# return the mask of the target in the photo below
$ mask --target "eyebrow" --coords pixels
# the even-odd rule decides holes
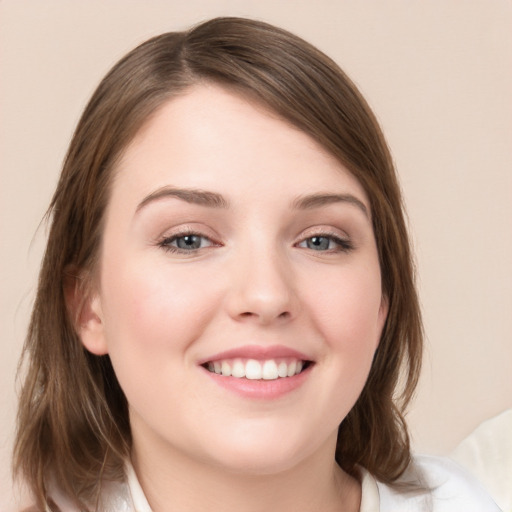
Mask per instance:
[[[368,209],[362,201],[353,195],[349,194],[318,193],[309,195],[301,196],[293,201],[292,206],[297,209],[306,210],[312,209],[337,203],[348,203],[353,205],[360,209],[364,213],[366,217],[370,218]]]
[[[189,203],[212,208],[229,208],[229,202],[225,197],[218,193],[199,189],[185,188],[187,189],[164,186],[147,195],[137,206],[136,213],[149,204],[160,199],[169,197],[179,199]],[[369,213],[365,204],[359,199],[353,195],[347,194],[319,193],[297,197],[292,203],[292,208],[302,210],[307,210],[338,203],[348,203],[357,207],[369,218]]]
[[[186,189],[164,186],[147,195],[138,205],[136,209],[137,213],[139,211],[149,204],[160,199],[169,197],[173,198],[174,197],[189,203],[212,208],[228,208],[230,203],[221,195],[217,193],[198,189]]]

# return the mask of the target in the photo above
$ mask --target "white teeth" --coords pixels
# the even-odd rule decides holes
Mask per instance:
[[[232,376],[234,377],[241,378],[245,376],[246,371],[243,362],[240,360],[236,360],[233,365],[232,372]]]
[[[223,376],[231,376],[232,372],[231,373],[231,368],[228,362],[224,361],[223,360],[221,367],[221,372]]]
[[[287,377],[288,371],[288,366],[285,362],[281,362],[278,366],[277,370],[278,372],[278,376],[282,378]]]
[[[255,360],[248,360],[246,364],[245,371],[245,377],[248,379],[254,380],[261,379],[262,377],[262,368],[260,362]]]
[[[207,365],[207,369],[211,372],[227,377],[244,378],[251,380],[275,380],[279,378],[291,377],[300,373],[304,366],[304,362],[300,360],[292,360],[291,362],[281,361],[277,362],[273,359],[261,361],[250,359],[245,362],[239,358],[232,360],[226,360],[210,362]]]
[[[263,379],[268,380],[274,380],[278,378],[278,371],[276,363],[274,360],[266,360],[263,366],[263,371],[262,373]]]

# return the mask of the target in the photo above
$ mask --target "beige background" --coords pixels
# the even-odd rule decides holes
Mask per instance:
[[[336,59],[360,87],[375,110],[386,132],[402,181],[416,249],[429,352],[418,396],[409,416],[416,450],[439,453],[449,451],[482,420],[512,405],[512,93],[512,2],[508,0],[410,0],[304,0],[300,1],[250,0],[88,1],[0,0],[0,105],[1,109],[0,140],[0,288],[1,292],[0,423],[0,511],[12,507],[9,461],[15,412],[15,371],[34,291],[45,233],[38,225],[52,194],[66,146],[82,108],[103,74],[124,53],[148,37],[164,31],[186,28],[189,24],[217,15],[245,15],[273,22],[306,38]]]

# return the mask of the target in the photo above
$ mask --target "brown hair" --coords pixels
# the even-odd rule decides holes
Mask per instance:
[[[66,157],[60,180],[48,211],[51,227],[40,275],[36,300],[24,349],[28,369],[21,392],[13,469],[26,478],[41,509],[48,504],[48,478],[54,479],[64,493],[71,497],[82,509],[89,507],[99,492],[101,480],[122,480],[124,461],[130,453],[130,429],[126,399],[118,383],[108,356],[94,356],[83,348],[75,329],[75,321],[66,304],[66,287],[71,281],[87,288],[98,257],[104,213],[108,201],[110,183],[115,165],[129,142],[158,107],[193,84],[210,81],[229,87],[253,98],[317,140],[359,180],[368,195],[381,268],[383,289],[390,310],[367,382],[358,401],[339,428],[336,459],[342,468],[353,475],[361,465],[383,482],[393,483],[410,463],[409,436],[402,416],[417,384],[422,352],[422,330],[411,256],[400,192],[390,154],[376,119],[355,86],[332,60],[298,37],[267,24],[245,19],[218,17],[188,31],[163,34],[140,45],[113,67],[97,88],[79,122]]]

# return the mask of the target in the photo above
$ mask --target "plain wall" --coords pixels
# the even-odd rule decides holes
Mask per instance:
[[[394,156],[403,187],[417,256],[420,289],[428,346],[422,380],[409,416],[416,451],[447,453],[481,421],[512,405],[512,94],[512,3],[508,0],[429,0],[420,1],[378,0],[252,1],[246,0],[130,1],[0,0],[0,245],[0,268],[2,355],[0,359],[0,511],[11,507],[10,455],[16,408],[15,375],[35,288],[46,231],[38,226],[51,197],[70,135],[89,96],[107,69],[128,50],[149,37],[165,31],[181,29],[206,18],[221,15],[251,16],[285,27],[308,40],[333,57],[358,84],[382,123]]]

